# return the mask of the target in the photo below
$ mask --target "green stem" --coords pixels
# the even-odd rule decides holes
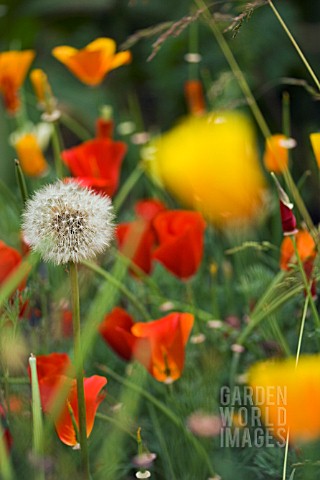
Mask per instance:
[[[298,342],[296,356],[296,366],[297,366],[299,359],[301,348],[303,335],[308,307],[309,298],[307,296],[304,305],[303,312],[302,316],[300,329]]]
[[[20,163],[16,158],[15,161],[15,165],[17,181],[20,191],[21,196],[22,198],[23,204],[24,206],[28,198],[28,193],[25,178],[21,168]]]
[[[31,372],[32,407],[33,429],[33,450],[35,454],[39,461],[39,467],[36,467],[36,480],[44,480],[45,476],[44,472],[43,457],[43,430],[42,413],[40,395],[36,363],[36,358],[31,354],[29,360],[29,364]]]
[[[77,265],[71,261],[69,265],[70,273],[71,292],[72,300],[73,334],[74,344],[74,355],[76,367],[77,390],[79,425],[79,430],[83,475],[83,479],[90,480],[90,473],[87,441],[86,412],[84,389],[83,365],[81,344],[80,321],[80,308],[79,291]]]
[[[143,397],[153,405],[160,411],[183,433],[185,437],[193,446],[195,450],[202,459],[207,466],[211,476],[215,476],[211,462],[204,448],[201,444],[193,435],[190,431],[186,429],[184,423],[165,405],[152,395],[146,390],[124,378],[119,375],[115,372],[109,368],[103,365],[99,365],[99,369],[106,373],[114,379],[131,390],[136,392]]]
[[[62,148],[61,147],[61,141],[57,122],[53,122],[52,125],[53,125],[52,136],[52,144],[54,155],[54,160],[55,164],[56,174],[59,179],[63,178],[64,174],[63,173],[63,167],[61,153]]]
[[[75,119],[64,112],[61,115],[60,120],[63,125],[64,125],[72,132],[82,141],[86,141],[91,139],[93,135],[84,127],[77,121]]]
[[[283,19],[271,0],[267,0],[276,17],[287,35],[297,52],[308,71],[319,91],[320,91],[320,83],[317,77],[302,51],[291,33]]]
[[[118,421],[114,418],[101,413],[97,412],[95,416],[95,418],[98,418],[110,424],[115,426],[124,432],[129,436],[135,441],[136,441],[136,436],[129,430],[122,425],[121,422]]]
[[[287,464],[288,459],[289,441],[289,430],[287,433],[285,449],[284,456],[283,469],[282,476],[282,480],[286,480]]]
[[[114,208],[115,212],[118,212],[130,192],[135,185],[143,174],[143,169],[142,167],[139,163],[134,170],[131,173],[122,186],[115,199],[113,203]]]
[[[125,287],[124,283],[115,278],[114,276],[97,265],[89,261],[84,260],[82,263],[84,265],[88,268],[97,273],[104,278],[113,285],[128,298],[128,299],[136,308],[140,313],[145,320],[148,321],[150,320],[150,316],[139,300]]]

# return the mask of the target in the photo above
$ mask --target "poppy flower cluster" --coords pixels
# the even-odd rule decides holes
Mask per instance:
[[[75,447],[78,443],[77,433],[75,430],[73,420],[79,429],[79,418],[76,380],[67,376],[71,369],[71,363],[67,354],[63,353],[52,353],[48,355],[41,355],[36,358],[37,362],[37,371],[42,407],[45,413],[50,414],[57,399],[61,391],[66,391],[67,397],[59,414],[55,419],[55,427],[60,440],[67,445]],[[89,437],[93,428],[96,412],[100,404],[105,397],[101,391],[108,381],[105,377],[95,375],[88,378],[84,378],[84,393],[85,397],[87,437]]]
[[[133,319],[126,311],[119,307],[116,307],[106,316],[100,326],[100,333],[109,346],[122,358],[126,360],[134,359],[140,362],[156,380],[166,383],[170,383],[178,379],[181,375],[184,367],[185,349],[194,322],[194,318],[192,314],[175,312],[169,314],[159,319],[144,323],[139,321],[135,323]]]
[[[135,207],[136,219],[132,222],[119,224],[116,235],[120,250],[136,265],[146,273],[150,273],[152,269],[152,261],[157,260],[168,270],[180,279],[186,280],[195,274],[201,262],[203,254],[205,222],[200,213],[186,210],[168,210],[160,201],[150,199],[138,202]]]

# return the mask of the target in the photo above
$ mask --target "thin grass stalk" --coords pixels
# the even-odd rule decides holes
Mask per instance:
[[[113,202],[114,212],[118,212],[129,194],[133,188],[139,180],[143,174],[144,173],[141,164],[138,164],[136,167],[127,178],[126,180],[119,191]]]
[[[268,3],[279,22],[282,27],[293,45],[309,73],[315,84],[318,90],[320,91],[320,83],[313,69],[303,53],[301,49],[293,36],[290,31],[285,22],[282,18],[279,12],[276,8],[271,0],[268,0]]]
[[[105,279],[111,284],[115,286],[123,295],[127,297],[127,298],[142,316],[146,321],[150,320],[150,316],[146,310],[143,306],[141,302],[139,302],[137,298],[127,289],[123,283],[118,280],[111,274],[92,262],[84,260],[82,264],[93,271],[97,273]]]

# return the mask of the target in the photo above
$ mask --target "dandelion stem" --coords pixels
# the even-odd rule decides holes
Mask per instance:
[[[297,52],[308,71],[314,82],[319,90],[320,90],[320,83],[310,64],[303,53],[293,36],[290,31],[283,19],[271,0],[267,0],[276,17],[287,35]]]
[[[69,264],[72,300],[73,333],[74,345],[74,353],[76,369],[77,392],[79,419],[79,431],[83,477],[84,480],[90,480],[89,462],[87,441],[86,424],[86,412],[84,390],[83,363],[81,344],[80,321],[80,309],[79,290],[77,265],[71,261]]]

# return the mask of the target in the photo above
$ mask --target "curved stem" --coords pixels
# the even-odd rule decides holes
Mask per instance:
[[[76,367],[77,394],[78,404],[79,427],[79,431],[83,477],[84,480],[90,480],[89,460],[88,456],[86,416],[86,411],[84,389],[83,364],[81,345],[80,322],[80,308],[79,291],[77,265],[74,263],[69,263],[70,274],[72,305],[73,331],[74,349],[74,355]]]
[[[143,169],[139,163],[137,166],[131,173],[126,180],[122,186],[122,187],[115,198],[113,204],[115,212],[118,212],[123,203],[132,189],[138,181],[142,175],[143,173]]]
[[[146,310],[143,306],[133,294],[125,287],[123,283],[117,279],[112,275],[97,265],[89,261],[82,261],[82,264],[93,271],[97,273],[104,278],[113,285],[127,297],[129,301],[133,304],[140,313],[144,319],[148,321],[150,320],[150,316]]]

